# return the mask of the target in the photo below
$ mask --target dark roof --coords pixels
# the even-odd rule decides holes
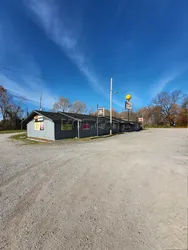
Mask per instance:
[[[80,114],[65,112],[50,112],[46,111],[34,110],[23,122],[27,123],[33,119],[33,118],[36,114],[41,115],[53,121],[59,121],[63,119],[68,120],[66,119],[70,119],[80,121],[92,121],[96,122],[97,120],[97,116],[90,115]],[[110,121],[110,117],[106,116],[107,117],[98,117],[98,121],[101,122],[108,122]],[[112,118],[114,122],[127,123],[128,121],[123,120],[119,118],[114,118],[114,117]]]
[[[90,115],[82,114],[73,113],[65,112],[61,112],[59,113],[75,118],[73,119],[86,120],[94,120],[94,122],[97,118],[98,117]]]
[[[33,111],[40,114],[43,116],[48,118],[53,121],[60,120],[63,118],[62,115],[62,114],[55,112],[40,111],[36,110],[37,111]]]
[[[24,120],[21,122],[26,123],[27,123],[31,121],[36,114],[41,115],[53,121],[57,120],[61,120],[62,119],[62,115],[58,113],[53,112],[41,111],[37,110],[33,110],[31,114]]]
[[[52,112],[46,111],[34,110],[23,122],[27,123],[31,120],[32,120],[35,115],[41,115],[53,121],[59,121],[63,119],[68,120],[66,119],[79,120],[77,121],[89,120],[96,121],[97,119],[97,117],[88,115],[79,114],[63,112]]]
[[[81,120],[92,120],[96,121],[97,120],[97,116],[82,114],[72,113],[64,112],[60,112],[63,114],[68,115]],[[106,120],[104,121],[109,121],[110,117],[106,116],[102,117],[103,116],[99,117],[98,118],[99,121]],[[113,117],[112,119],[115,121],[119,122],[123,120],[122,119]]]
[[[111,119],[116,122],[125,123],[130,123],[128,121],[120,118],[114,117]],[[105,118],[110,120],[110,116],[105,116]]]
[[[79,119],[81,121],[92,121],[96,122],[97,120],[97,116],[91,115],[82,114],[72,113],[64,112],[60,112],[60,113],[65,115],[66,117],[66,115],[73,118],[74,119]],[[105,117],[98,117],[98,122],[109,122],[109,119]]]
[[[86,118],[89,116],[85,115],[86,116],[77,114],[72,113],[62,112],[55,112],[39,111],[35,111],[38,113],[48,118],[53,121],[58,121],[62,119],[66,119],[67,121],[67,119],[80,120],[80,122],[83,118],[82,117],[84,116],[86,120]]]

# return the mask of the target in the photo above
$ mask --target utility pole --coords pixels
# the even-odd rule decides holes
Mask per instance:
[[[40,111],[42,111],[42,95],[41,93],[40,100]]]
[[[98,135],[98,109],[99,105],[97,103],[97,137]]]
[[[80,121],[77,121],[77,128],[78,134],[78,138],[80,138]]]
[[[28,107],[27,108],[26,115],[28,118],[29,114]]]
[[[111,77],[110,84],[110,135],[112,135],[112,79]]]

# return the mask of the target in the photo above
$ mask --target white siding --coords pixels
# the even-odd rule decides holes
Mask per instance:
[[[41,138],[49,140],[55,140],[54,127],[54,122],[51,121],[47,119],[45,119],[44,122],[44,130],[35,130],[34,127],[34,120],[30,121],[27,125],[27,135],[28,137],[32,137]]]

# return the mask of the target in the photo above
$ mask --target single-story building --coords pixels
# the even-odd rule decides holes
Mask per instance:
[[[110,128],[110,117],[98,117],[90,115],[79,114],[63,112],[51,112],[34,110],[24,121],[27,125],[27,136],[30,137],[45,139],[50,140],[57,140],[67,138],[81,138],[85,137],[96,136],[98,130],[98,136],[102,135],[109,134]],[[136,131],[140,130],[140,124],[137,122],[130,122],[117,118],[112,118],[112,125],[113,133],[116,133],[128,131]]]

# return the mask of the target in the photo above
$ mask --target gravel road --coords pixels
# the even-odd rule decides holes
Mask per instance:
[[[0,249],[24,250],[31,249],[56,250],[82,250],[86,249],[99,250],[122,250],[187,249],[187,186],[188,164],[188,134],[186,129],[152,129],[141,132],[128,133],[104,139],[94,140],[90,142],[62,143],[57,143],[41,145],[24,145],[10,140],[8,135],[0,135],[0,213],[1,219],[0,230],[1,236]]]

